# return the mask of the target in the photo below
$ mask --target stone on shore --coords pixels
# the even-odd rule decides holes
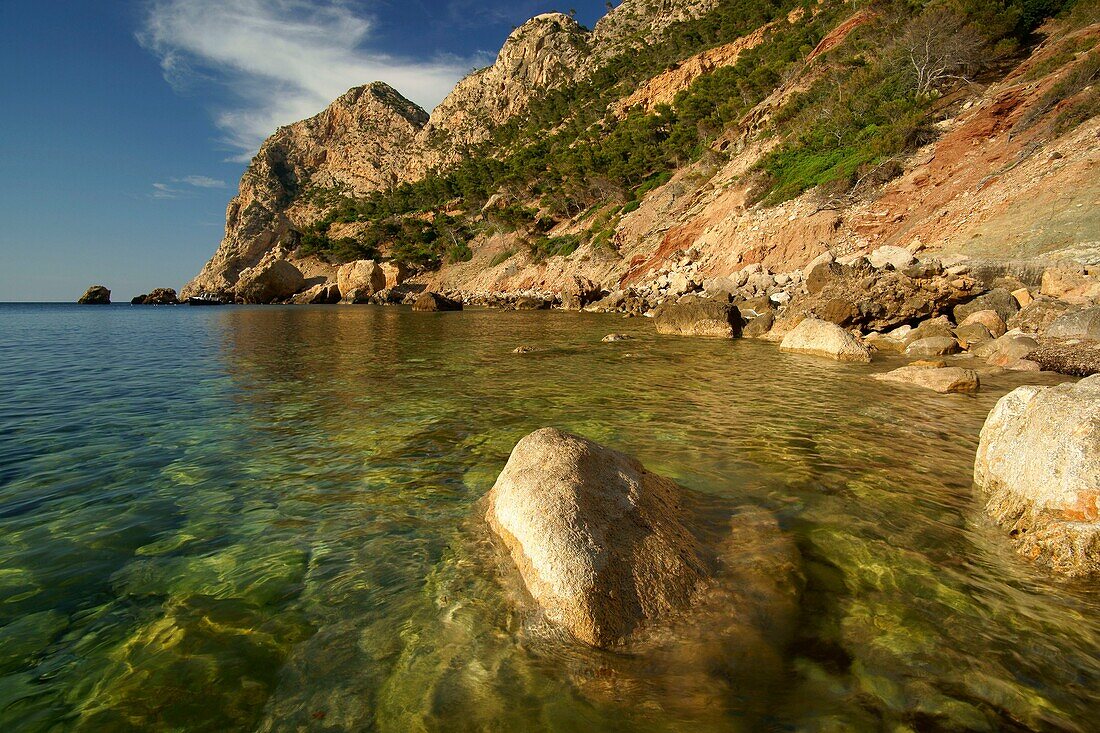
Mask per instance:
[[[1069,312],[1054,319],[1046,329],[1045,335],[1052,338],[1079,338],[1095,340],[1100,340],[1100,306],[1094,306],[1087,308]]]
[[[568,310],[580,310],[589,304],[598,301],[602,295],[602,289],[598,284],[585,277],[575,275],[565,282],[561,290],[561,298],[562,308]]]
[[[955,306],[953,313],[956,323],[964,323],[968,316],[979,311],[992,310],[996,312],[1005,323],[1021,309],[1017,300],[1008,289],[996,288],[965,303]]]
[[[1044,332],[1052,322],[1070,310],[1071,305],[1063,301],[1045,297],[1041,297],[1032,301],[1006,322],[1007,328],[1014,329],[1033,334],[1039,334]]]
[[[1100,574],[1100,374],[1081,381],[1052,387],[1028,386],[1018,388],[1001,399],[990,413],[981,432],[973,476],[977,486],[990,496],[986,511],[1009,530],[1020,552],[1035,561],[1072,577]]]
[[[546,310],[551,308],[551,302],[545,298],[529,296],[524,296],[516,298],[512,304],[513,309],[518,310]]]
[[[1083,304],[1093,302],[1100,298],[1100,278],[1087,274],[1084,267],[1059,267],[1046,269],[1042,276],[1040,294],[1075,304]]]
[[[384,289],[393,289],[404,283],[410,277],[410,272],[407,266],[403,262],[387,261],[380,265],[384,278]]]
[[[1041,338],[1037,347],[1026,356],[1026,360],[1035,364],[1038,369],[1074,376],[1085,377],[1100,373],[1100,341],[1080,339],[1061,339]]]
[[[990,332],[983,324],[975,322],[971,322],[955,329],[955,337],[961,347],[965,349],[970,349],[979,344],[992,341],[994,337]]]
[[[956,353],[960,350],[958,342],[954,337],[946,336],[931,336],[910,342],[905,351],[906,355],[923,357],[948,355]]]
[[[958,367],[928,366],[917,364],[911,364],[886,373],[873,375],[876,380],[914,385],[941,393],[976,393],[980,387],[980,379],[975,371]]]
[[[488,496],[487,521],[509,550],[527,588],[551,622],[566,628],[579,640],[601,648],[616,647],[639,628],[659,621],[690,605],[694,592],[708,574],[697,541],[689,530],[682,489],[672,481],[646,470],[637,460],[583,438],[545,427],[526,436],[518,443]]]
[[[340,298],[340,293],[337,285],[332,283],[320,283],[297,294],[290,301],[295,304],[331,304],[339,302]]]
[[[1003,335],[1008,331],[1005,322],[997,312],[993,310],[982,310],[970,313],[963,321],[958,324],[960,328],[968,325],[977,324],[984,326],[994,339]]]
[[[426,291],[418,296],[412,306],[412,310],[417,311],[433,312],[444,311],[461,311],[463,307],[462,303],[432,291]]]
[[[896,270],[900,270],[912,264],[915,260],[914,255],[908,250],[904,248],[895,246],[881,246],[868,255],[868,259],[872,267],[878,269],[882,269],[889,266]]]
[[[782,339],[780,351],[820,356],[846,362],[858,362],[867,363],[871,361],[871,352],[850,333],[836,324],[810,317],[804,319]]]
[[[343,301],[349,303],[364,303],[369,302],[371,296],[387,287],[387,274],[374,260],[358,260],[342,265],[337,271],[337,285]]]
[[[775,317],[773,311],[766,311],[760,315],[752,318],[746,323],[742,329],[742,336],[746,338],[760,338],[765,336],[771,329],[774,324]]]
[[[304,278],[300,270],[287,260],[276,257],[272,252],[255,266],[241,271],[235,287],[237,295],[243,302],[254,304],[266,304],[291,297],[301,289],[304,284]]]
[[[696,336],[722,338],[735,338],[741,335],[743,320],[737,306],[719,300],[691,297],[678,302],[661,305],[654,317],[655,326],[658,333],[669,335]]]
[[[109,305],[111,292],[109,289],[101,285],[91,285],[78,300],[78,304],[105,305]]]

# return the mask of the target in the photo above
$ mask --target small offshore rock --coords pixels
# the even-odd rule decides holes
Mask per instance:
[[[783,338],[780,347],[781,351],[826,357],[840,361],[869,363],[871,359],[870,350],[856,339],[853,335],[836,324],[810,317],[804,319]]]
[[[619,333],[611,333],[602,338],[601,341],[606,343],[611,342],[616,342],[620,341],[627,340],[631,337],[627,335]]]
[[[433,312],[448,311],[461,311],[463,307],[462,303],[442,295],[440,293],[432,291],[425,291],[418,296],[412,306],[413,311]]]
[[[981,431],[974,472],[974,483],[989,496],[987,512],[1011,533],[1021,554],[1070,577],[1100,574],[1100,374],[1077,382],[1050,387],[1032,386],[1020,387],[1002,398],[991,411]]]
[[[516,354],[526,354],[533,353],[537,350],[533,347],[521,345],[513,349],[511,353]]]
[[[109,305],[111,292],[109,289],[101,285],[91,285],[78,300],[78,304],[103,305]]]

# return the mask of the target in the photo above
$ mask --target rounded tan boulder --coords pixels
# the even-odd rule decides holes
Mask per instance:
[[[269,254],[255,266],[241,271],[235,289],[238,297],[246,303],[264,304],[288,298],[298,292],[304,284],[304,278],[300,270],[287,260]]]
[[[1073,576],[1100,574],[1100,374],[1075,383],[1066,383],[1054,387],[1026,386],[1015,389],[995,404],[982,429],[975,462],[974,481],[989,497],[987,512],[1010,531],[1023,554],[1060,572]]]
[[[386,272],[373,260],[358,260],[342,265],[337,271],[337,284],[343,301],[355,303],[365,302],[373,295],[386,287]]]
[[[839,361],[867,363],[871,361],[871,351],[858,341],[852,334],[836,324],[814,318],[805,318],[784,337],[780,345],[780,350],[788,352],[806,354],[831,358]]]
[[[564,627],[579,640],[603,649],[617,646],[640,627],[654,623],[690,605],[694,593],[707,574],[697,540],[686,527],[687,513],[681,488],[672,481],[646,470],[637,460],[583,438],[545,427],[526,436],[517,444],[487,498],[486,520],[510,552],[527,588],[551,622]]]
[[[1007,332],[1007,328],[1005,322],[995,310],[987,309],[970,313],[959,325],[962,327],[974,324],[979,324],[985,327],[994,338],[998,338]]]

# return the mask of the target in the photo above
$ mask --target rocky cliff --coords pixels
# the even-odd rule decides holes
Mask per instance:
[[[1052,24],[1038,34],[1046,39],[924,107],[928,122],[910,133],[926,144],[852,173],[852,189],[835,194],[820,186],[773,204],[759,199],[760,170],[776,150],[798,136],[797,125],[819,123],[789,110],[821,99],[820,85],[840,75],[838,59],[869,59],[862,26],[884,21],[874,13],[825,2],[808,15],[791,5],[723,43],[686,54],[642,82],[616,87],[608,115],[622,120],[633,107],[648,112],[736,65],[751,51],[801,43],[806,52],[779,73],[763,67],[750,73],[774,80],[774,87],[713,137],[699,160],[685,162],[627,206],[613,191],[603,203],[548,216],[552,203],[540,198],[538,182],[519,192],[519,202],[553,225],[549,232],[501,225],[481,207],[455,198],[439,209],[477,220],[453,258],[417,276],[422,285],[459,294],[530,291],[557,294],[581,277],[608,290],[649,287],[654,298],[688,251],[697,283],[735,278],[752,265],[777,273],[800,269],[824,251],[842,257],[888,244],[986,259],[1048,258],[1100,262],[1099,122],[1088,114],[1066,126],[1064,111],[1087,109],[1094,92],[1100,23]],[[626,0],[588,31],[564,14],[541,14],[511,33],[494,64],[463,79],[430,116],[382,83],[351,90],[318,116],[281,129],[260,148],[227,212],[226,237],[213,258],[182,295],[211,291],[233,297],[237,275],[271,253],[293,259],[298,233],[323,216],[327,206],[315,193],[336,191],[353,198],[422,178],[461,160],[501,124],[519,118],[547,90],[591,78],[614,61],[622,65],[686,21],[716,11],[718,0],[663,0],[655,11],[652,0]],[[544,236],[580,242],[562,253],[539,251],[531,243]],[[746,71],[734,94],[750,99],[759,80]],[[325,265],[297,259],[301,269],[325,278]],[[846,110],[822,108],[827,115],[864,114],[848,99]],[[332,231],[354,233],[361,222],[335,223]],[[809,23],[827,24],[819,35],[798,34]],[[881,183],[862,185],[888,166],[892,169]],[[608,122],[596,122],[589,130],[606,129]]]
[[[405,168],[418,135],[428,121],[428,114],[384,83],[376,82],[349,90],[317,116],[281,128],[263,144],[243,176],[238,192],[227,208],[225,238],[212,259],[181,293],[184,298],[204,292],[230,295],[241,271],[257,264],[264,254],[280,247],[291,250],[296,244],[293,227],[306,225],[318,214],[309,194],[314,188],[337,189],[360,194],[396,184],[397,172]]]
[[[334,189],[354,196],[423,177],[428,171],[457,161],[469,146],[484,141],[493,128],[523,111],[532,98],[545,90],[591,74],[600,64],[634,45],[650,42],[673,23],[706,14],[718,0],[661,0],[659,9],[649,0],[625,0],[588,31],[567,15],[552,12],[534,17],[509,35],[494,63],[463,78],[430,116],[382,81],[349,90],[317,116],[279,129],[260,149],[243,176],[239,192],[227,209],[225,238],[211,260],[183,290],[181,298],[207,291],[231,297],[239,271],[257,264],[264,254],[281,246],[290,251],[296,244],[290,232],[317,219],[318,209],[309,196],[316,189]]]

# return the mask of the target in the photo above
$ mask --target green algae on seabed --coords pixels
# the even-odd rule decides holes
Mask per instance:
[[[782,355],[771,344],[657,338],[639,321],[627,357],[597,344],[621,319],[585,314],[468,311],[440,320],[390,308],[78,309],[6,310],[0,321],[0,377],[8,389],[0,403],[0,730],[439,730],[499,728],[534,730],[1087,730],[1100,703],[1100,599],[1094,586],[1051,579],[1014,554],[1001,531],[984,520],[970,481],[978,430],[997,397],[1017,384],[1050,376],[1009,374],[990,378],[977,398],[913,394],[866,378],[878,369]],[[645,465],[703,493],[773,508],[800,548],[806,581],[797,633],[774,684],[745,682],[714,704],[706,666],[688,680],[632,659],[609,659],[570,643],[532,614],[509,564],[493,553],[477,508],[519,437],[546,424],[574,431],[637,456]],[[520,359],[507,352],[518,342],[555,346]],[[623,685],[622,699],[592,692]]]

